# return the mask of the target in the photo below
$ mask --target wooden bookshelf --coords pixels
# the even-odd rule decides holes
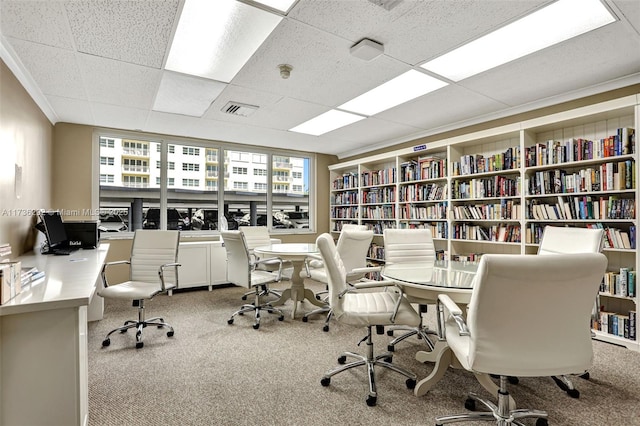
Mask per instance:
[[[331,202],[331,229],[338,233],[343,223],[363,224],[375,231],[374,243],[378,257],[383,243],[381,233],[386,228],[431,228],[438,251],[448,260],[475,258],[484,253],[535,254],[545,225],[604,228],[607,236],[603,251],[609,261],[607,282],[603,281],[593,318],[596,338],[640,351],[639,338],[630,338],[629,331],[637,329],[638,292],[628,286],[640,266],[637,244],[638,216],[637,212],[638,188],[637,131],[640,127],[640,94],[485,130],[329,166],[332,181]],[[620,291],[621,275],[626,286]],[[611,322],[621,323],[614,331]]]

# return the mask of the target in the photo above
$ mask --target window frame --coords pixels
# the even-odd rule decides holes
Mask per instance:
[[[270,220],[268,224],[270,233],[277,234],[315,234],[317,228],[315,210],[317,193],[316,188],[316,153],[286,150],[225,142],[195,140],[189,138],[165,136],[148,133],[124,132],[111,129],[95,128],[93,135],[93,161],[95,169],[93,182],[92,199],[93,211],[100,211],[100,139],[123,139],[152,143],[158,143],[161,148],[161,168],[160,207],[161,218],[160,229],[166,229],[167,225],[166,211],[168,207],[168,190],[176,187],[169,184],[166,176],[169,169],[168,155],[177,153],[176,145],[188,145],[193,148],[205,150],[205,157],[210,149],[217,152],[219,161],[225,158],[225,151],[233,151],[241,153],[237,161],[241,162],[246,161],[250,163],[256,155],[264,156],[267,177],[273,176],[273,163],[275,157],[288,158],[292,157],[308,159],[308,178],[307,209],[309,217],[309,228],[274,228]],[[218,165],[217,199],[219,215],[224,211],[224,185],[222,185],[225,171],[222,163]],[[272,179],[268,179],[266,209],[272,215],[278,211],[272,207],[272,194],[276,194],[273,189],[274,185]],[[189,230],[185,235],[201,236],[209,234],[218,235],[218,231],[208,231]],[[128,234],[133,235],[133,230],[116,235],[102,234],[105,239],[122,237]],[[204,190],[208,190],[205,177]],[[191,155],[185,155],[185,161]],[[247,160],[244,154],[250,155]],[[148,145],[147,150],[153,149]]]

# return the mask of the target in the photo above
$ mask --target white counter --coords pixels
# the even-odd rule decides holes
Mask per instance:
[[[26,266],[34,266],[45,272],[45,278],[36,282],[5,305],[0,306],[0,426],[25,425],[75,425],[86,426],[88,422],[88,372],[87,323],[89,307],[102,298],[95,295],[102,265],[105,261],[109,246],[103,243],[98,249],[77,251],[67,256],[41,255],[37,254],[24,256],[18,259]]]

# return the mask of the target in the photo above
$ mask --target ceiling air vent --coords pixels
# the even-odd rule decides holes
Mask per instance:
[[[223,112],[229,114],[238,116],[247,117],[253,114],[259,107],[257,106],[240,103],[231,101],[226,104],[221,110]]]
[[[368,1],[378,6],[382,7],[388,11],[389,11],[394,8],[404,0],[370,0]]]

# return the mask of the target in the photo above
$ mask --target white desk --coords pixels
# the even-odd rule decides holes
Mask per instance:
[[[101,269],[109,248],[109,244],[101,244],[99,248],[92,250],[80,250],[67,256],[33,254],[20,257],[23,266],[35,266],[46,274],[44,279],[37,282],[0,308],[0,425],[6,426],[21,425],[77,425],[86,426],[88,422],[88,374],[87,325],[88,313],[103,300],[94,296]],[[96,317],[101,316],[98,306]]]
[[[472,279],[478,264],[457,262],[453,262],[450,266],[433,267],[422,264],[388,264],[383,268],[382,276],[395,282],[402,287],[406,295],[432,303],[437,299],[438,294],[447,294],[458,304],[465,306],[469,303],[472,291]],[[422,363],[429,362],[435,363],[434,368],[428,376],[417,383],[413,393],[417,396],[421,396],[425,394],[442,378],[449,367],[456,368],[463,368],[444,340],[437,340],[433,351],[418,351],[415,359]],[[498,387],[487,374],[475,374],[479,383],[492,394],[497,394]],[[510,406],[515,408],[514,398],[510,398]]]
[[[297,303],[306,299],[313,304],[320,307],[326,306],[326,304],[316,299],[314,294],[311,290],[304,287],[304,280],[300,274],[306,257],[311,254],[318,254],[319,252],[315,244],[299,243],[279,243],[254,248],[254,253],[266,258],[273,257],[278,257],[291,261],[293,266],[293,273],[291,279],[291,287],[283,292],[281,297],[276,301],[271,304],[275,306],[284,304],[287,300],[291,299],[294,303],[292,313],[292,318],[295,318]]]

